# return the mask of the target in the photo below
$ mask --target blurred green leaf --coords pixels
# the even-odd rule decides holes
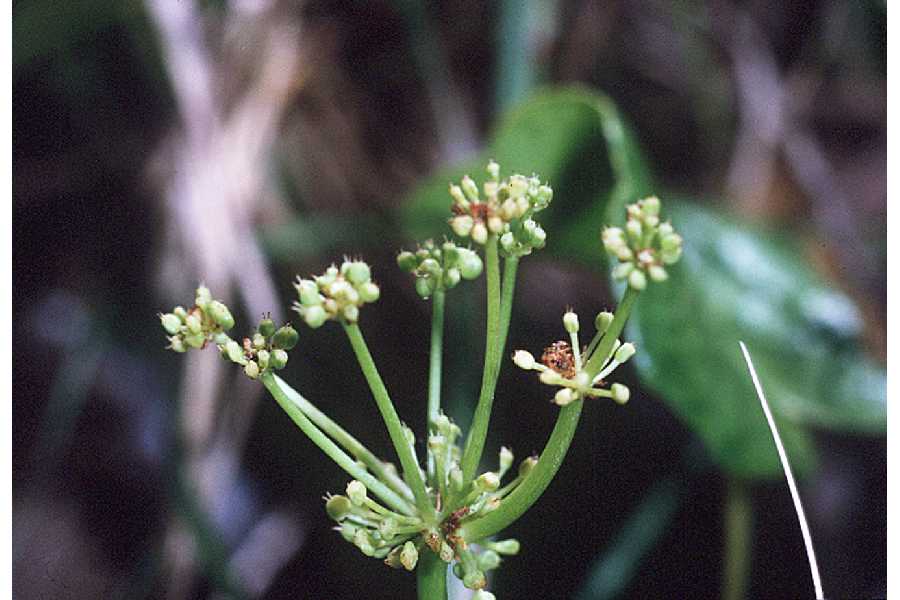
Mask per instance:
[[[489,158],[497,160],[505,173],[536,173],[554,186],[554,203],[541,217],[546,230],[560,232],[553,242],[554,252],[586,258],[601,258],[599,244],[585,244],[586,239],[597,240],[603,219],[605,203],[595,201],[608,195],[632,199],[649,191],[649,177],[633,137],[612,102],[604,96],[581,88],[573,88],[542,90],[501,119],[486,150],[479,156],[461,164],[441,170],[413,191],[404,205],[400,218],[405,231],[411,238],[422,239],[437,235],[446,230],[450,201],[447,189],[450,181],[458,181],[466,172],[480,177]]]
[[[747,477],[781,476],[781,467],[737,343],[740,339],[747,342],[795,468],[801,471],[809,467],[813,456],[805,425],[859,433],[884,434],[886,425],[886,392],[884,371],[867,360],[856,346],[862,320],[850,299],[824,285],[800,258],[797,249],[775,233],[750,228],[693,205],[666,200],[666,212],[685,239],[684,259],[672,269],[667,284],[650,286],[642,296],[629,325],[628,334],[641,348],[634,361],[643,382],[664,396],[671,406],[703,439],[719,464],[732,474]]]

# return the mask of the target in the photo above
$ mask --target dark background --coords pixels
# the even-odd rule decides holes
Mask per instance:
[[[13,344],[14,591],[17,598],[203,598],[240,591],[261,598],[412,598],[413,577],[367,560],[330,530],[320,496],[343,488],[347,477],[320,456],[274,404],[227,369],[166,352],[156,312],[189,299],[198,279],[218,284],[246,324],[267,309],[288,318],[292,275],[316,272],[343,254],[365,253],[382,288],[382,301],[365,311],[365,331],[401,415],[413,422],[424,403],[428,310],[393,266],[396,249],[411,242],[398,227],[395,211],[422,177],[481,148],[497,118],[537,85],[580,83],[608,94],[631,123],[663,192],[689,193],[749,221],[766,223],[803,239],[820,274],[856,301],[865,320],[864,349],[877,360],[885,360],[886,6],[881,2],[521,2],[162,2],[22,1],[13,5]],[[537,505],[508,531],[524,548],[497,572],[491,588],[501,598],[574,598],[642,499],[668,474],[679,482],[649,550],[620,570],[624,597],[719,597],[725,482],[691,432],[628,371],[634,401],[626,407],[590,406],[561,473]],[[817,431],[818,466],[802,485],[828,597],[877,597],[886,595],[886,440]],[[382,455],[389,451],[350,349],[334,327],[303,335],[285,377]],[[615,302],[599,272],[539,254],[522,265],[509,347],[535,348],[558,335],[558,316],[567,304],[595,311]],[[812,597],[797,521],[783,481],[750,484],[754,518],[750,597]],[[509,444],[521,457],[542,447],[556,414],[540,385],[504,367],[488,449]],[[482,290],[450,306],[447,371],[456,398],[476,393],[481,356]],[[203,413],[203,397],[219,408]]]

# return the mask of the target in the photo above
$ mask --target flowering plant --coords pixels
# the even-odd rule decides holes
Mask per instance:
[[[635,354],[636,346],[618,339],[637,298],[649,283],[667,279],[666,267],[679,261],[682,241],[669,223],[660,221],[660,200],[650,197],[628,206],[626,228],[608,227],[601,233],[604,247],[618,262],[613,276],[628,283],[616,312],[601,311],[594,319],[596,332],[587,346],[581,346],[579,317],[569,309],[561,319],[568,338],[548,344],[538,360],[524,349],[513,353],[513,362],[522,369],[539,372],[541,382],[557,388],[552,401],[561,407],[554,430],[540,455],[525,457],[514,470],[514,453],[502,446],[495,469],[480,471],[499,371],[504,356],[519,260],[546,245],[547,234],[534,217],[551,203],[553,190],[536,176],[515,175],[501,179],[499,165],[491,160],[481,188],[468,176],[449,188],[452,201],[449,227],[458,239],[471,241],[480,251],[453,241],[425,241],[414,251],[399,252],[397,266],[414,276],[417,294],[433,303],[427,402],[426,460],[419,462],[414,431],[400,420],[358,324],[363,306],[378,300],[381,293],[366,262],[351,259],[330,267],[320,276],[297,279],[294,309],[313,330],[333,320],[343,327],[382,416],[401,468],[379,458],[311,402],[278,377],[299,337],[290,323],[279,327],[269,318],[262,319],[253,333],[239,342],[228,335],[235,322],[228,308],[201,285],[191,310],[180,307],[160,316],[172,351],[181,352],[216,345],[224,359],[240,365],[248,377],[259,380],[309,439],[352,477],[343,494],[326,495],[326,511],[342,537],[368,556],[380,559],[390,566],[418,572],[419,598],[445,598],[448,567],[481,600],[495,597],[487,589],[487,573],[500,565],[502,557],[519,553],[518,541],[493,539],[535,503],[554,477],[567,453],[585,402],[607,398],[624,405],[631,393],[622,383],[607,383],[616,368]],[[486,274],[487,312],[484,370],[470,430],[466,434],[440,409],[445,296],[463,280],[475,279]]]

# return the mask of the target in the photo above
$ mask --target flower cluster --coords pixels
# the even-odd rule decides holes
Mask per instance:
[[[214,300],[209,289],[201,284],[196,290],[195,305],[189,310],[177,305],[172,312],[159,315],[163,327],[170,336],[168,348],[181,354],[191,348],[204,348],[210,340],[216,343],[227,341],[227,336],[224,332],[234,327],[234,320],[227,306],[219,300]]]
[[[416,278],[415,290],[423,298],[429,298],[438,289],[446,290],[455,287],[461,279],[472,280],[478,277],[483,269],[483,262],[476,252],[468,248],[460,247],[450,241],[446,241],[439,247],[432,240],[428,240],[419,246],[415,253],[408,251],[401,251],[397,258],[398,265],[403,271],[414,274]]]
[[[269,318],[263,318],[259,324],[256,331],[251,338],[244,338],[241,344],[234,340],[229,340],[219,347],[223,357],[244,367],[245,374],[252,379],[256,379],[260,374],[270,370],[280,370],[287,364],[288,358],[287,351],[292,349],[298,341],[298,333],[289,323],[277,329],[274,322]]]
[[[600,363],[600,370],[596,373],[589,372],[586,367],[615,317],[610,313],[605,311],[598,314],[595,320],[597,332],[590,344],[584,349],[580,346],[578,334],[580,328],[578,317],[574,312],[568,311],[563,318],[563,324],[570,337],[570,341],[557,341],[545,349],[539,363],[529,351],[517,350],[513,356],[514,363],[522,369],[539,371],[541,383],[560,387],[552,401],[560,406],[565,406],[576,400],[591,397],[599,397],[610,398],[620,404],[626,403],[630,396],[630,389],[623,384],[613,383],[609,388],[605,388],[607,378],[617,367],[630,359],[637,351],[632,343],[622,343],[616,339],[607,355]]]
[[[470,237],[475,243],[485,245],[490,234],[499,236],[502,248],[508,255],[526,255],[534,249],[543,247],[546,241],[546,232],[531,218],[533,214],[547,207],[552,199],[553,191],[536,176],[526,177],[517,173],[506,179],[500,180],[500,166],[491,160],[486,168],[490,179],[483,184],[483,200],[476,184],[468,175],[463,178],[460,185],[451,184],[449,189],[453,202],[451,209],[454,215],[450,220],[451,230],[460,237]]]
[[[189,311],[178,305],[172,312],[160,315],[162,326],[170,335],[168,348],[177,352],[184,352],[191,348],[203,348],[210,342],[215,343],[224,358],[244,367],[245,374],[253,380],[266,371],[283,369],[288,359],[287,351],[296,345],[298,338],[296,330],[288,324],[276,329],[275,324],[269,317],[262,319],[252,338],[246,338],[240,343],[224,333],[234,327],[234,320],[226,304],[212,298],[210,290],[201,284],[196,291],[195,306]]]
[[[365,262],[345,260],[339,269],[333,265],[328,268],[323,275],[317,276],[312,279],[303,279],[299,277],[294,285],[299,296],[299,301],[294,302],[293,308],[311,328],[318,328],[328,320],[342,320],[349,323],[354,323],[358,320],[359,310],[364,304],[376,301],[380,295],[379,287],[372,281],[370,267]]]
[[[615,279],[626,280],[631,288],[641,290],[647,286],[647,278],[657,282],[666,280],[669,276],[664,265],[672,265],[680,259],[682,252],[682,239],[668,222],[660,223],[660,200],[655,197],[649,197],[627,207],[627,222],[624,230],[618,227],[607,227],[601,235],[606,252],[620,260],[612,272]]]

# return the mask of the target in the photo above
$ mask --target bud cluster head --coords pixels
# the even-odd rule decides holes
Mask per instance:
[[[627,207],[627,221],[624,229],[617,227],[606,227],[602,233],[602,240],[607,253],[619,260],[613,271],[614,278],[618,280],[626,280],[631,288],[642,291],[649,281],[661,282],[668,278],[667,265],[675,264],[680,259],[682,252],[682,239],[669,222],[661,222],[659,217],[661,206],[659,199],[655,197],[649,197]]]
[[[318,328],[329,320],[339,320],[349,323],[354,323],[358,320],[360,307],[368,303],[374,302],[380,297],[380,289],[371,279],[371,269],[365,262],[357,260],[345,260],[339,268],[334,265],[330,266],[322,275],[307,279],[298,277],[294,285],[300,300],[294,302],[293,308],[311,328]]]
[[[446,241],[439,246],[431,240],[425,240],[414,252],[402,251],[398,254],[397,263],[402,270],[412,274],[416,277],[415,291],[423,298],[429,298],[438,289],[447,290],[456,286],[462,279],[471,280],[476,279],[483,271],[483,264],[479,255],[473,249],[457,246],[453,241]]]
[[[548,206],[552,199],[553,193],[551,188],[534,175],[530,177],[515,174],[505,179],[500,180],[500,167],[496,162],[490,161],[487,168],[488,178],[482,185],[483,197],[475,183],[467,174],[459,185],[451,184],[449,189],[452,199],[451,210],[454,216],[449,221],[451,228],[456,235],[463,238],[470,237],[475,243],[484,245],[490,234],[500,237],[502,250],[509,255],[524,255],[545,245],[546,233],[531,217]]]
[[[580,326],[577,314],[570,310],[563,315],[563,325],[569,335],[569,341],[560,340],[545,348],[539,362],[530,352],[523,350],[515,351],[512,358],[515,365],[524,370],[537,371],[541,382],[547,385],[558,387],[551,401],[560,406],[566,406],[576,401],[591,397],[609,398],[620,404],[626,403],[630,396],[629,388],[615,382],[607,389],[605,380],[617,367],[630,359],[637,351],[632,343],[623,344],[616,340],[607,356],[600,363],[600,371],[595,374],[588,372],[587,366],[614,317],[610,312],[600,312],[594,320],[598,331],[594,341],[586,348],[581,348],[578,335]]]
[[[234,319],[226,305],[220,301],[213,299],[210,290],[202,284],[196,290],[195,305],[189,309],[179,306],[175,307],[172,312],[159,315],[162,326],[169,335],[168,339],[169,343],[168,349],[181,353],[193,348],[197,349],[205,347],[209,341],[217,342],[227,338],[225,332],[234,327]]]
[[[286,366],[288,359],[288,351],[297,345],[299,336],[297,332],[289,323],[277,329],[275,324],[269,317],[265,317],[260,322],[255,333],[250,337],[244,338],[242,344],[230,339],[219,345],[220,352],[223,358],[244,367],[245,374],[252,379],[258,378],[261,374],[282,369]]]

